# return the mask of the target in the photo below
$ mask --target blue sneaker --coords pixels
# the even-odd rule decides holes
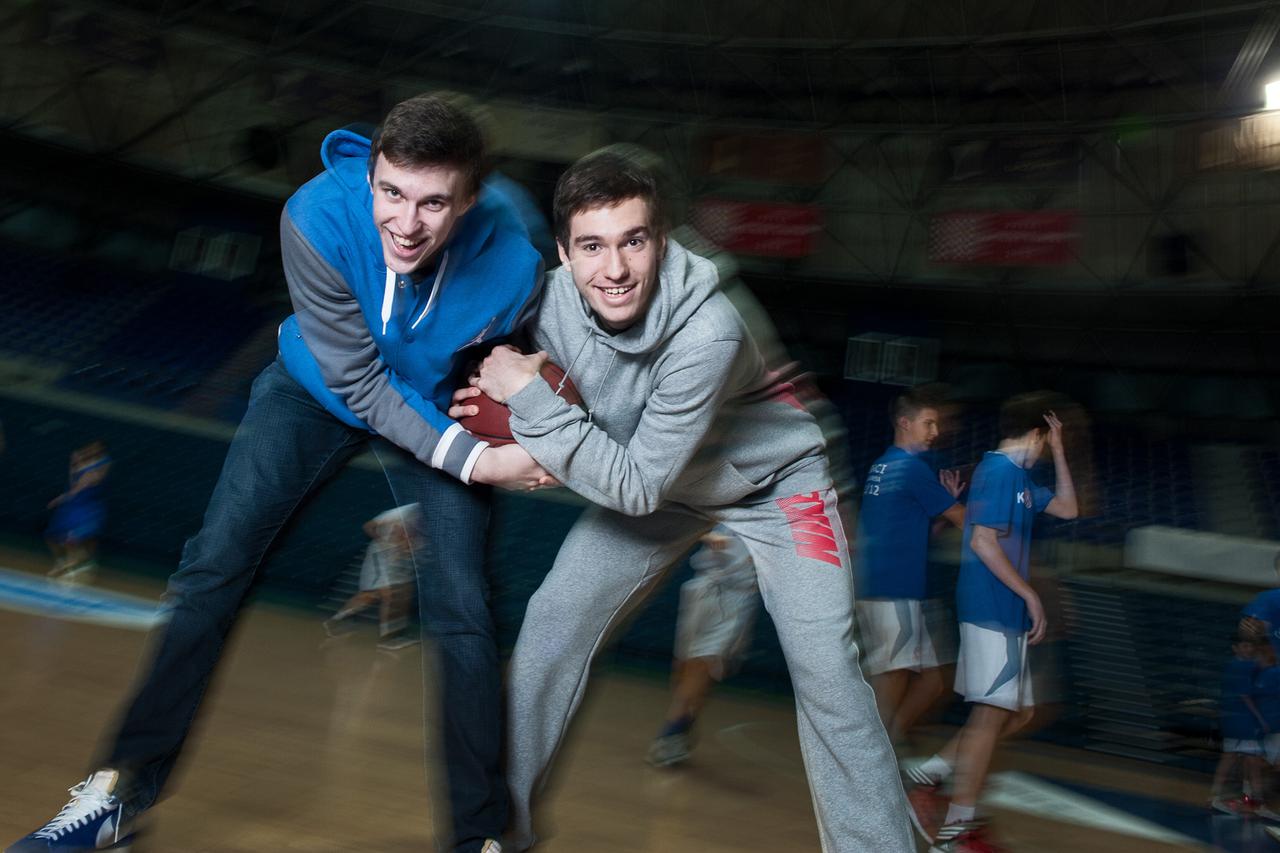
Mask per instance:
[[[70,789],[71,799],[52,820],[43,827],[5,849],[5,853],[76,853],[100,850],[127,851],[134,840],[133,833],[122,834],[120,825],[122,816],[121,801],[113,793],[118,777],[116,771],[100,770]]]

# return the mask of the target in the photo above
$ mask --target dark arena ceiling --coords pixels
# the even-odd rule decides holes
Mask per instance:
[[[26,19],[32,26],[55,26],[58,16],[88,8],[138,33],[198,32],[268,67],[274,59],[300,54],[379,79],[410,75],[480,95],[500,94],[546,105],[676,116],[691,120],[830,128],[881,126],[898,129],[991,125],[1088,127],[1140,113],[1151,123],[1179,122],[1251,109],[1262,97],[1256,85],[1280,22],[1276,3],[1166,0],[1050,2],[1046,0],[927,2],[765,2],[758,0],[560,2],[549,0],[449,3],[402,0],[268,0],[53,2],[9,0],[10,20]]]

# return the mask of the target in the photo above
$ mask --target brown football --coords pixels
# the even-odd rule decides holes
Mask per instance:
[[[498,403],[482,393],[468,401],[468,404],[477,406],[479,410],[477,414],[460,418],[459,423],[472,434],[492,445],[503,445],[515,442],[509,427],[510,412],[505,404]],[[563,371],[559,366],[547,361],[541,369],[541,374],[545,381],[568,403],[581,406],[583,402],[580,394],[570,379],[566,379]]]

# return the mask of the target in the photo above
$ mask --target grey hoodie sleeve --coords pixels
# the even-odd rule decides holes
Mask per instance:
[[[602,429],[589,422],[585,411],[562,400],[540,376],[506,401],[511,411],[510,427],[518,442],[538,463],[570,489],[597,504],[635,517],[656,511],[711,429],[742,345],[740,340],[716,340],[685,352],[662,372],[650,393],[637,428],[626,447],[616,442]],[[618,387],[603,393],[606,405],[609,394],[629,393],[632,389]]]
[[[417,409],[439,411],[402,383],[399,389],[392,383],[358,303],[342,276],[314,249],[293,224],[286,212],[281,219],[281,245],[284,271],[299,328],[308,349],[316,361],[327,386],[344,401],[350,410],[379,434],[413,454],[420,461],[468,483],[477,457],[487,445],[439,412],[440,427],[434,426]]]

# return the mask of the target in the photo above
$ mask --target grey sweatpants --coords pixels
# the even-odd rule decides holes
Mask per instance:
[[[721,522],[746,543],[756,566],[762,599],[774,622],[794,686],[800,741],[824,851],[915,851],[895,756],[860,668],[853,638],[853,590],[848,549],[835,508],[835,495],[824,475],[813,477],[813,465],[745,505],[708,508],[669,507],[645,517],[631,517],[593,506],[570,530],[546,579],[530,601],[511,663],[509,695],[511,820],[509,839],[519,851],[534,845],[532,808],[572,717],[582,700],[592,659],[614,628],[652,593],[673,563],[713,524]]]

